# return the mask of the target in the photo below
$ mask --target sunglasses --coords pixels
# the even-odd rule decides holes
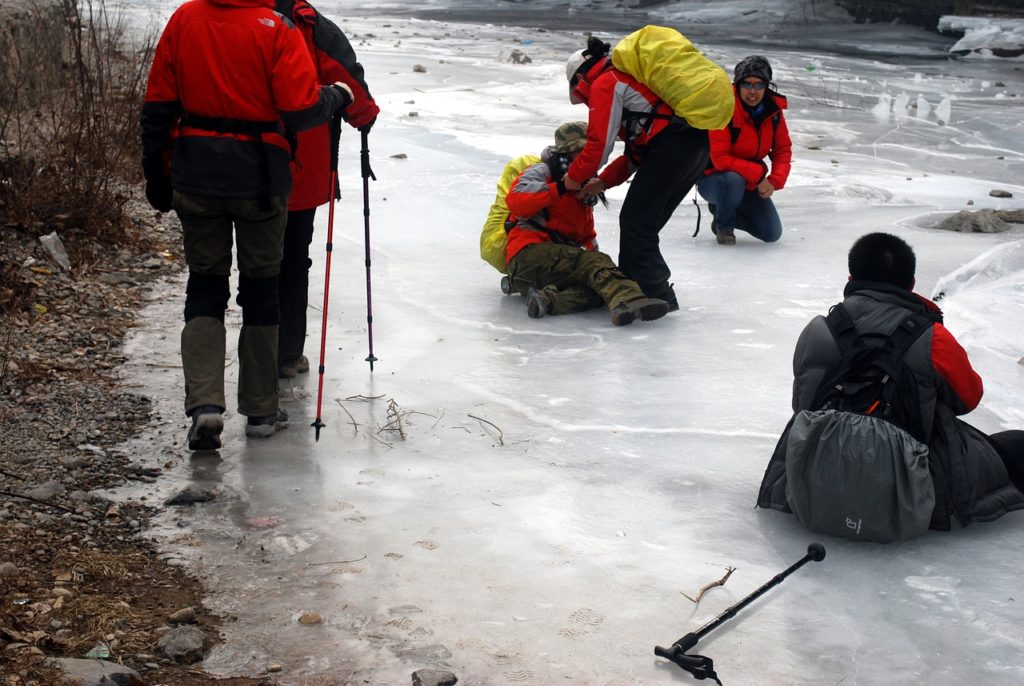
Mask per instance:
[[[763,82],[749,82],[745,81],[738,84],[742,89],[749,90],[755,90],[759,92],[763,91],[767,88],[767,84]]]

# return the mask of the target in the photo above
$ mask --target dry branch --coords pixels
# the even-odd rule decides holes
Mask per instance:
[[[387,414],[388,420],[386,424],[378,430],[378,434],[384,431],[389,431],[396,432],[402,441],[406,440],[406,436],[403,428],[401,424],[402,414],[403,414],[394,399],[389,399],[387,409]]]
[[[705,592],[715,587],[723,586],[736,568],[731,566],[728,566],[725,573],[721,579],[709,583],[701,587],[695,597],[691,597],[686,594],[681,592],[681,594],[695,604],[699,604],[701,598]]]
[[[55,508],[68,513],[76,514],[73,510],[57,504],[44,500],[25,495],[18,494],[2,490],[0,490],[0,495],[27,500],[33,502]]]
[[[358,423],[354,419],[350,412],[345,407],[340,399],[336,399],[336,401],[343,410],[349,416],[350,422],[354,428],[354,436],[358,435]]]
[[[467,416],[480,422],[483,424],[486,424],[494,428],[498,433],[498,441],[500,446],[503,446],[503,432],[498,426],[491,422],[471,414],[467,414]]]
[[[307,562],[307,566],[314,566],[336,564],[348,563],[352,563],[360,561],[367,559],[367,555],[365,554],[361,557],[356,559],[346,560],[325,561],[321,562]]]

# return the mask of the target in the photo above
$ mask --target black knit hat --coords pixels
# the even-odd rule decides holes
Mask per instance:
[[[759,78],[767,83],[772,81],[773,72],[769,62],[765,57],[758,55],[752,55],[744,58],[737,64],[734,70],[734,83],[739,83],[747,77],[754,77]]]

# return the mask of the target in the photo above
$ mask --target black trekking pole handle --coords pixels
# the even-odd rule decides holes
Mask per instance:
[[[695,632],[691,632],[674,642],[670,648],[655,646],[655,655],[670,660],[692,674],[698,679],[708,678],[714,674],[710,658],[686,655],[685,653],[696,646],[699,640],[729,619],[733,617],[741,610],[808,562],[824,560],[826,552],[824,546],[818,543],[813,543],[808,546],[806,555],[795,563],[718,616]]]
[[[329,123],[330,166],[329,170],[333,172],[337,172],[339,164],[339,147],[341,132],[341,126],[342,118],[340,112],[332,116]]]

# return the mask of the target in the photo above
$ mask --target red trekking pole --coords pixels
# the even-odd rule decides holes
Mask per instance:
[[[320,431],[325,425],[321,419],[323,386],[325,367],[326,336],[328,317],[329,291],[331,266],[333,229],[335,202],[340,193],[337,181],[338,160],[339,156],[338,149],[340,137],[341,115],[335,115],[330,122],[330,149],[331,153],[329,193],[329,207],[326,252],[325,281],[322,314],[321,341],[319,363],[319,375],[317,399],[317,412],[315,421],[311,424],[315,429],[315,441],[319,440]]]
[[[368,130],[364,128],[361,132],[362,147],[361,152],[361,165],[363,184],[364,241],[365,251],[368,338],[369,354],[365,361],[369,362],[371,374],[373,370],[373,363],[379,359],[374,356],[373,349],[372,314],[371,273],[370,238],[369,178],[376,180],[369,163],[368,137]]]

